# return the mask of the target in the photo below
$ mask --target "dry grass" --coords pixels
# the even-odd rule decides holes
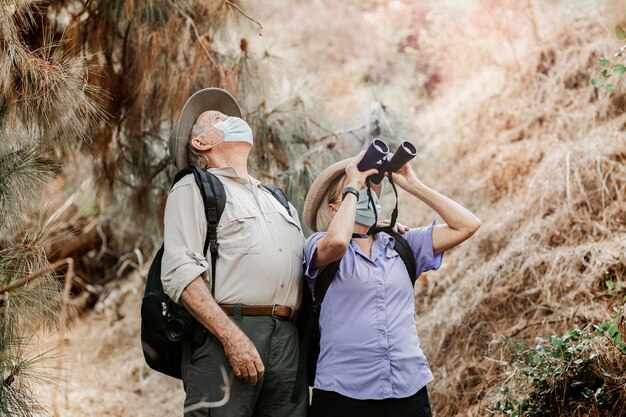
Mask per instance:
[[[477,78],[488,76],[495,85],[475,84],[470,80],[465,88],[447,91],[420,119],[435,146],[426,147],[424,157],[415,165],[426,181],[472,208],[484,222],[476,237],[448,254],[444,271],[432,280],[417,301],[420,319],[417,327],[436,377],[431,390],[438,416],[483,416],[498,383],[505,376],[499,362],[503,342],[509,338],[532,341],[534,337],[562,331],[576,324],[581,326],[606,320],[611,313],[609,308],[616,300],[607,294],[604,280],[626,281],[626,156],[624,94],[606,95],[593,90],[588,81],[597,71],[597,60],[602,50],[616,42],[602,25],[590,19],[578,19],[545,41],[539,50],[529,49],[522,73],[486,71]],[[619,355],[611,360],[618,375],[626,369],[625,357]],[[453,125],[442,130],[442,122],[451,112],[456,114]],[[405,213],[414,206],[405,201]]]

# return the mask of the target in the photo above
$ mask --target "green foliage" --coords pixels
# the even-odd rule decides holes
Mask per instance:
[[[6,148],[4,143],[0,142],[0,189],[0,230],[5,226],[9,226],[23,220],[18,216],[13,215],[16,211],[20,212],[31,206],[39,187],[43,184],[57,172],[59,167],[58,162],[42,154],[36,142],[24,143]]]
[[[575,409],[596,410],[597,415],[611,415],[615,403],[624,393],[620,375],[623,371],[615,372],[605,368],[599,360],[600,349],[613,349],[626,355],[626,346],[618,325],[626,297],[622,297],[618,305],[614,307],[615,316],[599,324],[588,325],[581,329],[577,325],[562,334],[552,334],[546,339],[536,338],[537,345],[532,346],[525,342],[517,343],[507,339],[511,354],[505,365],[506,373],[508,377],[499,389],[498,399],[488,408],[488,412],[516,417],[527,416],[550,416],[571,415]],[[625,291],[624,282],[605,281],[609,294],[619,296]]]
[[[63,157],[73,152],[94,126],[100,113],[92,95],[97,90],[86,82],[85,54],[69,57],[48,38],[41,39],[43,44],[35,47],[29,44],[32,27],[36,23],[34,1],[5,1],[0,4],[0,94],[0,415],[22,417],[49,415],[48,408],[41,403],[36,394],[36,385],[53,382],[44,360],[52,359],[49,354],[41,355],[32,350],[31,343],[34,334],[41,329],[57,329],[61,300],[61,284],[54,273],[43,274],[25,284],[22,279],[49,266],[44,248],[52,242],[52,232],[56,226],[49,213],[35,209],[42,204],[41,188],[58,174]]]
[[[570,401],[582,398],[588,398],[591,393],[599,404],[608,400],[603,393],[602,381],[597,380],[588,369],[596,360],[595,354],[588,352],[589,341],[594,335],[589,327],[582,329],[575,327],[561,335],[550,335],[547,340],[538,338],[535,347],[524,343],[517,345],[508,366],[510,370],[506,373],[513,378],[512,383],[522,382],[527,390],[520,395],[511,385],[506,384],[501,387],[502,398],[489,408],[490,412],[516,416],[546,416],[557,401]]]
[[[0,404],[0,416],[32,417],[39,416],[52,416],[51,412],[46,407],[35,400],[36,394],[32,382],[36,381],[51,385],[55,382],[51,376],[51,371],[55,369],[46,362],[57,358],[58,354],[49,351],[42,354],[34,354],[28,359],[13,359],[1,358],[0,363]],[[27,356],[25,351],[21,356]]]
[[[604,90],[611,94],[615,92],[615,85],[608,82],[609,79],[614,75],[620,75],[626,73],[626,65],[618,63],[618,62],[626,50],[626,45],[625,43],[611,59],[604,57],[599,58],[598,62],[602,69],[598,78],[591,79],[591,85],[598,89],[604,88]],[[618,25],[615,30],[616,35],[619,40],[626,42],[626,32],[622,27]]]

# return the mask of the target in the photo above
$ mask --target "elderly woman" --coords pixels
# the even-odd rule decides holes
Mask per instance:
[[[324,170],[313,183],[305,201],[304,220],[314,232],[305,243],[306,278],[313,292],[316,279],[327,265],[340,260],[339,268],[325,296],[320,313],[320,350],[312,398],[312,416],[339,416],[408,416],[431,416],[426,384],[434,378],[420,345],[416,329],[414,294],[406,267],[394,249],[394,238],[384,232],[366,236],[375,219],[373,210],[381,211],[377,196],[381,187],[372,186],[373,207],[364,188],[367,177],[377,172],[373,169],[361,173],[356,165],[364,157],[362,152],[357,157],[341,161]],[[424,185],[407,164],[392,175],[395,184],[430,207],[441,216],[445,224],[403,230],[415,260],[417,274],[440,268],[443,252],[471,237],[480,226],[479,219],[457,203]]]

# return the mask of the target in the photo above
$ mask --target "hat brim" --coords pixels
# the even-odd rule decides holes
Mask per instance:
[[[330,185],[336,178],[345,173],[346,168],[354,158],[348,158],[335,163],[324,170],[318,175],[310,187],[305,200],[303,211],[303,219],[305,223],[312,231],[317,232],[318,230],[316,222],[318,211],[324,195]]]
[[[344,174],[346,167],[356,158],[352,157],[341,160],[335,163],[324,170],[319,174],[310,187],[305,200],[303,211],[303,219],[305,223],[312,231],[317,232],[318,230],[316,221],[318,212],[324,195],[333,181],[337,179],[340,175]],[[382,182],[381,184],[372,186],[372,188],[379,196],[382,188]]]
[[[205,88],[194,93],[187,101],[184,106],[179,119],[174,125],[171,132],[169,145],[171,158],[179,170],[189,166],[189,162],[187,154],[187,146],[193,126],[199,115],[206,111],[213,110],[218,111],[228,116],[242,117],[242,111],[235,99],[225,90],[218,88]]]

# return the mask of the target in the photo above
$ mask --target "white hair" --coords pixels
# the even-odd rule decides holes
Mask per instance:
[[[187,145],[187,155],[190,165],[202,168],[201,161],[206,159],[205,157],[197,152],[192,146],[191,141],[193,138],[201,136],[207,129],[200,121],[200,116],[194,123],[192,127],[191,133]]]

